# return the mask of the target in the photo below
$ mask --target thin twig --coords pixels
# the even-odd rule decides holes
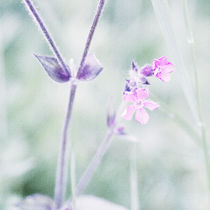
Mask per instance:
[[[61,144],[61,148],[59,154],[59,160],[57,170],[56,186],[55,195],[55,200],[57,208],[60,208],[63,202],[63,198],[65,194],[65,187],[66,189],[65,182],[65,173],[63,172],[67,172],[67,166],[68,168],[67,159],[67,153],[66,155],[67,147],[67,135],[69,124],[71,117],[72,109],[76,92],[77,86],[78,85],[74,84],[71,89],[71,92],[69,100],[69,104],[65,123],[63,132],[63,136]],[[78,73],[82,67],[85,61],[94,33],[95,32],[98,21],[102,13],[103,8],[105,0],[100,0],[99,3],[98,8],[91,27],[86,43],[83,53],[79,69],[78,67],[77,75],[79,74]]]
[[[114,128],[113,128],[109,130],[106,136],[98,148],[96,153],[92,159],[84,173],[81,178],[78,185],[77,184],[76,195],[78,196],[80,195],[89,183],[92,177],[99,165],[104,155],[108,149],[111,143],[112,137],[114,134]]]
[[[78,76],[79,75],[82,68],[85,62],[85,60],[89,50],[91,42],[93,38],[94,33],[100,17],[102,13],[105,2],[105,0],[100,0],[98,6],[97,12],[96,13],[92,24],[90,29],[86,43],[85,48],[83,52],[82,58],[80,62],[80,65],[77,72],[77,78]]]
[[[24,2],[26,6],[29,10],[31,12],[32,16],[35,20],[35,21],[39,26],[43,33],[50,46],[52,50],[56,56],[61,66],[62,66],[66,73],[69,73],[68,67],[67,67],[61,54],[59,51],[57,46],[56,46],[55,42],[52,37],[48,31],[46,26],[40,15],[33,4],[31,0],[24,0]]]
[[[67,167],[68,169],[67,159],[68,161],[67,145],[68,143],[67,139],[67,135],[71,118],[73,105],[77,87],[77,85],[72,82],[70,88],[70,94],[68,106],[67,110],[66,119],[64,125],[63,133],[62,138],[59,154],[56,176],[55,197],[56,209],[59,209],[62,205],[65,194],[66,189]],[[68,69],[64,61],[47,29],[43,21],[34,6],[30,0],[24,0],[24,2],[27,7],[31,12],[36,21],[40,27],[46,38],[52,48],[53,51],[57,57],[60,63],[68,73]],[[97,24],[102,13],[105,1],[106,0],[100,0],[98,6],[98,8],[91,27],[85,46],[79,68],[78,69],[77,74],[78,76],[85,62],[86,57],[88,53],[93,36],[96,29]]]
[[[68,152],[67,154],[68,144],[67,135],[70,122],[71,118],[73,105],[76,91],[77,86],[74,84],[70,86],[72,87],[71,88],[69,100],[65,122],[63,130],[63,134],[60,148],[59,153],[57,168],[56,176],[55,195],[55,199],[56,207],[59,208],[61,207],[65,195],[66,189],[66,184],[68,164]]]
[[[110,127],[106,135],[102,141],[101,142],[95,154],[88,165],[79,182],[76,188],[76,196],[79,196],[85,189],[89,183],[96,171],[102,160],[104,156],[108,150],[111,144],[114,133],[115,127],[112,127],[111,129]],[[72,198],[71,196],[64,206],[64,209],[72,210]]]
[[[139,210],[139,201],[138,184],[137,166],[137,144],[136,142],[132,142],[130,154],[130,186],[131,204],[131,210]]]

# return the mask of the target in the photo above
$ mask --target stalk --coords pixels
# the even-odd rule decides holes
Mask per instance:
[[[68,164],[65,162],[67,162],[66,149],[67,134],[69,122],[70,120],[74,99],[76,92],[77,86],[73,84],[69,101],[69,104],[72,104],[72,106],[68,106],[66,121],[64,126],[63,137],[61,145],[60,156],[60,161],[58,162],[58,166],[57,179],[55,180],[59,180],[61,181],[56,181],[56,185],[58,190],[55,191],[55,201],[57,204],[57,208],[61,207],[63,203],[63,199],[66,186],[64,179],[65,181],[64,172],[68,170],[66,170]],[[82,68],[85,62],[86,57],[88,53],[93,36],[96,29],[97,24],[100,17],[101,16],[105,0],[100,0],[99,3],[98,8],[91,27],[85,46],[79,68],[78,67],[77,75],[78,75]],[[77,193],[74,197],[75,200],[76,198]],[[58,185],[63,184],[60,186]]]
[[[193,33],[191,28],[188,8],[186,0],[185,0],[184,4],[185,10],[186,24],[189,31],[190,36],[188,42],[190,45],[193,64],[195,84],[193,85],[189,75],[187,71],[183,61],[182,54],[177,46],[176,41],[175,34],[172,27],[172,23],[170,20],[170,13],[167,0],[151,0],[153,5],[154,10],[162,31],[175,62],[177,69],[181,75],[180,79],[182,84],[182,87],[189,105],[194,116],[196,122],[200,127],[200,132],[201,134],[200,139],[202,143],[202,147],[204,155],[208,185],[208,190],[210,195],[210,171],[208,151],[208,147],[206,137],[206,131],[202,115],[200,102],[199,85],[197,71],[195,51]]]
[[[208,183],[208,187],[209,197],[210,195],[210,167],[209,162],[208,145],[206,137],[206,129],[204,124],[201,106],[200,98],[199,85],[198,70],[196,61],[196,57],[195,46],[194,37],[191,25],[190,20],[188,5],[188,1],[186,0],[184,0],[184,12],[186,20],[186,23],[189,34],[188,43],[190,46],[191,54],[192,58],[192,62],[194,73],[196,98],[198,106],[198,112],[199,120],[198,124],[200,128],[201,137],[204,156],[205,161],[207,178]]]
[[[72,112],[77,86],[73,81],[70,86],[70,92],[69,101],[66,114],[62,137],[59,153],[58,163],[57,167],[56,176],[55,197],[55,201],[56,209],[59,209],[62,205],[66,190],[67,169],[68,167],[68,155],[67,150],[68,146],[67,135],[72,114]],[[36,22],[42,31],[46,39],[57,58],[60,63],[65,70],[65,71],[69,71],[61,55],[45,25],[41,17],[38,13],[33,4],[30,0],[23,0],[24,3],[31,13]],[[100,0],[98,6],[98,8],[91,27],[85,46],[80,64],[79,69],[78,67],[77,75],[78,75],[82,68],[85,62],[86,57],[88,53],[93,36],[96,29],[97,24],[102,13],[103,8],[104,6],[105,0]]]
[[[71,155],[71,165],[70,163],[71,167],[70,166],[71,171],[70,175],[71,177],[71,186],[72,202],[72,209],[76,210],[77,209],[76,206],[76,178],[75,163],[75,156],[73,146],[70,148],[72,148]]]
[[[73,105],[75,97],[76,90],[77,86],[75,84],[71,84],[71,89],[69,98],[69,102],[67,110],[66,117],[64,125],[62,138],[60,147],[58,161],[56,175],[55,194],[54,198],[55,200],[56,207],[58,210],[61,206],[63,202],[66,191],[66,185],[68,166],[68,151],[67,153],[68,145],[68,141],[67,136],[69,125],[71,120]],[[72,146],[72,142],[70,142],[71,144]]]
[[[90,181],[93,177],[104,156],[110,147],[112,140],[112,138],[115,134],[115,130],[118,126],[120,123],[120,115],[122,112],[123,107],[124,109],[124,103],[122,102],[118,109],[114,119],[115,123],[110,127],[109,128],[104,138],[101,142],[95,154],[91,160],[85,171],[80,179],[76,189],[76,196],[79,196],[85,189],[88,185]],[[73,209],[72,204],[73,199],[71,196],[64,207],[68,206],[67,208],[68,210],[72,210]]]
[[[76,194],[77,196],[81,194],[89,183],[95,172],[101,162],[102,159],[104,155],[107,151],[108,150],[111,143],[112,137],[114,134],[114,128],[111,128],[107,133],[104,139],[101,143],[96,153],[92,159],[84,173],[81,178],[78,185],[77,184]]]
[[[75,196],[79,196],[85,189],[94,175],[104,156],[110,147],[112,141],[112,137],[113,137],[115,133],[114,134],[115,127],[111,127],[113,128],[109,128],[106,135],[102,141],[101,142],[96,152],[86,169],[79,181],[78,186],[77,184]],[[73,210],[73,205],[74,207],[73,201],[75,198],[74,199],[73,196],[69,198],[69,199],[64,206],[64,209]]]
[[[2,40],[0,40],[0,81],[1,97],[1,101],[0,103],[1,107],[0,114],[1,122],[0,120],[1,133],[0,137],[3,141],[3,143],[6,143],[9,139],[8,127],[7,110],[7,100],[6,96],[7,94],[6,87],[5,70],[4,54],[4,50],[2,45],[1,47],[1,42]],[[1,36],[0,38],[1,39]]]
[[[131,146],[130,155],[130,184],[131,202],[131,210],[139,210],[139,201],[138,184],[137,167],[137,143],[135,142],[133,142]]]
[[[73,86],[72,84],[71,92],[69,100],[69,104],[65,123],[63,133],[63,138],[61,144],[61,148],[59,154],[59,160],[57,168],[57,172],[55,196],[55,200],[57,208],[59,208],[62,206],[64,197],[65,195],[66,187],[65,178],[65,174],[67,171],[68,164],[67,163],[68,158],[66,154],[67,146],[67,135],[70,119],[71,121],[71,114],[75,96],[76,92],[77,86],[75,83]],[[93,36],[96,29],[97,24],[102,13],[103,8],[105,0],[100,0],[99,3],[98,8],[91,27],[85,46],[79,68],[78,67],[77,75],[79,74],[78,73],[82,68],[85,62],[86,57],[88,53]],[[76,195],[75,194],[74,199],[75,200],[76,199]],[[71,144],[72,146],[72,141]]]
[[[57,46],[56,46],[55,42],[49,32],[42,18],[36,9],[31,0],[23,0],[23,2],[30,12],[35,21],[35,23],[37,23],[44,35],[50,47],[54,53],[58,60],[58,61],[65,71],[66,73],[70,72],[68,70],[68,68],[65,63],[63,57],[59,51]]]

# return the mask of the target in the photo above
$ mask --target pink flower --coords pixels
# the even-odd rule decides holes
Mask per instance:
[[[171,77],[171,73],[174,71],[174,65],[170,62],[169,62],[167,57],[165,56],[162,57],[154,60],[154,75],[158,78],[164,82],[166,82],[170,81]]]
[[[126,92],[123,98],[123,100],[128,102],[132,102],[133,104],[128,106],[122,115],[123,118],[127,120],[131,120],[134,113],[135,112],[136,112],[135,119],[141,124],[145,124],[148,122],[149,118],[149,116],[146,110],[144,109],[145,107],[152,111],[159,107],[159,105],[151,100],[152,99],[145,99],[149,97],[149,90],[145,88],[139,88],[137,89],[136,89],[131,92]]]

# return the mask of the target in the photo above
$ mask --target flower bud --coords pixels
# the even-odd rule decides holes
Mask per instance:
[[[141,74],[145,76],[146,77],[153,76],[154,74],[154,70],[152,66],[153,65],[146,65],[142,67],[141,70]]]

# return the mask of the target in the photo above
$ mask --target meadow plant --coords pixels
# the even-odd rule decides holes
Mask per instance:
[[[149,78],[154,77],[164,82],[168,82],[171,78],[171,74],[174,70],[174,66],[165,55],[158,59],[154,59],[153,64],[147,64],[141,68],[133,61],[129,71],[129,75],[125,82],[125,88],[122,95],[122,103],[116,111],[110,111],[107,115],[107,133],[97,150],[82,176],[78,184],[74,183],[74,152],[71,147],[71,174],[72,196],[65,204],[64,199],[66,196],[66,191],[68,175],[68,167],[69,157],[68,144],[72,145],[72,140],[67,136],[71,119],[74,101],[78,83],[82,81],[87,81],[95,79],[103,69],[101,64],[94,54],[88,52],[89,50],[97,24],[102,13],[106,0],[99,0],[98,7],[89,32],[80,63],[75,70],[73,65],[68,65],[63,57],[34,5],[31,0],[23,0],[23,2],[38,25],[45,37],[54,55],[55,56],[46,56],[35,54],[35,56],[51,79],[59,83],[70,82],[70,92],[65,121],[62,136],[57,165],[55,187],[54,201],[43,195],[33,195],[28,197],[18,205],[20,209],[41,209],[45,210],[50,209],[61,209],[65,210],[76,209],[76,204],[75,199],[84,191],[94,174],[102,159],[109,147],[113,136],[118,135],[124,138],[135,142],[132,147],[131,152],[131,208],[133,210],[137,210],[139,205],[138,202],[137,176],[136,167],[136,138],[126,132],[126,128],[121,123],[121,119],[131,120],[134,114],[137,122],[141,125],[147,124],[149,120],[149,115],[145,109],[152,111],[159,108],[159,104],[150,99],[150,94],[149,90],[150,84]]]
[[[62,206],[66,190],[67,171],[68,165],[68,155],[67,149],[68,141],[67,136],[69,125],[71,118],[73,105],[76,91],[77,87],[77,82],[80,80],[84,81],[93,79],[101,72],[102,68],[100,64],[94,55],[88,54],[89,49],[96,27],[104,6],[106,0],[100,0],[99,3],[98,8],[91,27],[80,63],[76,74],[73,74],[73,70],[71,70],[64,60],[55,43],[52,37],[48,31],[42,19],[38,13],[36,9],[31,0],[24,0],[23,2],[28,10],[40,28],[44,35],[47,41],[55,56],[56,57],[35,55],[42,65],[49,76],[54,80],[58,82],[65,82],[70,81],[70,91],[69,102],[66,115],[60,149],[57,170],[56,174],[55,195],[55,208],[58,209]]]

